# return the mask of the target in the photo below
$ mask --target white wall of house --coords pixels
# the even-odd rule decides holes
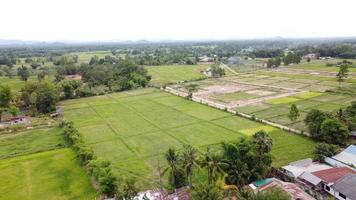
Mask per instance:
[[[326,185],[324,185],[324,189],[323,187],[324,191],[325,191],[336,198],[336,199],[341,200],[351,200],[351,199],[347,197],[345,198],[341,197],[339,192],[334,190],[331,186],[329,186],[329,190],[328,190]]]

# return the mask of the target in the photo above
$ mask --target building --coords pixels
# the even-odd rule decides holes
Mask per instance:
[[[188,200],[190,199],[188,191],[189,189],[189,187],[185,186],[187,187],[183,187],[176,189],[175,189],[174,193],[170,194],[168,194],[162,189],[149,190],[142,192],[138,193],[138,195],[133,199],[138,200],[181,200]]]
[[[313,172],[332,168],[332,167],[325,164],[318,163],[316,162],[312,162],[312,159],[310,158],[306,159],[293,162],[286,166],[284,166],[282,167],[282,171],[288,176],[295,179],[297,178],[305,172]]]
[[[338,180],[334,185],[334,192],[335,190],[334,197],[336,197],[337,199],[346,200],[352,200],[356,199],[356,174],[351,174],[353,175],[347,175]]]
[[[254,188],[250,186],[254,191],[255,192],[261,192],[270,190],[274,188],[278,188],[284,191],[291,196],[291,199],[296,200],[314,200],[314,198],[305,192],[295,184],[294,183],[286,182],[280,180],[275,178],[270,179],[266,180],[266,183],[257,187],[257,185],[254,185],[255,189]]]
[[[338,167],[343,166],[348,166],[355,167],[356,165],[356,146],[354,145],[350,145],[344,150],[331,158],[327,158],[326,157],[325,162],[333,166]]]
[[[336,182],[337,184],[341,180],[348,176],[352,175],[356,175],[356,171],[348,167],[334,167],[336,168],[332,168],[313,172],[305,172],[301,175],[298,177],[297,182],[300,186],[306,190],[311,190],[316,192],[321,195],[325,193],[325,192],[329,194],[334,196],[336,198],[340,197],[339,193],[341,193],[341,196],[348,194],[352,194],[348,189],[346,190],[342,190],[338,191],[337,188],[340,189],[340,186],[337,186]],[[350,180],[346,181],[345,180],[345,184],[349,182]],[[356,182],[353,183],[355,187],[356,189]]]

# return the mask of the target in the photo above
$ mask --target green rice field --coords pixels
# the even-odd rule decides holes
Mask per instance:
[[[167,151],[169,147],[181,148],[183,144],[190,144],[202,151],[211,145],[215,146],[224,141],[234,141],[244,137],[249,137],[258,130],[267,130],[274,140],[273,153],[273,166],[281,166],[295,160],[311,157],[314,145],[313,141],[305,137],[285,132],[278,129],[245,119],[226,112],[193,102],[155,89],[149,88],[81,99],[64,101],[60,104],[63,108],[65,119],[73,121],[78,129],[83,135],[86,142],[93,148],[96,155],[109,160],[113,163],[115,173],[120,177],[131,177],[140,179],[140,187],[147,188],[158,183],[158,170],[166,165],[163,154]]]
[[[96,195],[96,191],[92,188],[89,177],[76,161],[75,153],[69,149],[65,148],[50,151],[0,160],[0,199],[8,200],[29,199],[51,199],[55,200],[64,199],[95,199]]]
[[[152,84],[160,86],[163,85],[174,83],[176,83],[180,81],[186,81],[200,79],[205,77],[200,71],[210,67],[208,66],[210,65],[169,65],[165,66],[153,66],[147,67],[145,68],[149,71],[148,72],[152,77],[152,81],[151,79]]]

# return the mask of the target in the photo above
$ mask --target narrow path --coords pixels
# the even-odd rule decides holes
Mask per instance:
[[[221,62],[220,64],[220,68],[229,70],[231,72],[236,75],[239,75],[239,73],[238,73],[232,69],[227,65]]]

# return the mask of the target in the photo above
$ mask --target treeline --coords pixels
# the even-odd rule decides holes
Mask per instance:
[[[302,57],[299,53],[295,52],[288,52],[287,55],[284,55],[284,53],[281,57],[281,55],[268,59],[267,63],[267,67],[269,68],[273,67],[277,67],[281,65],[283,61],[284,66],[285,65],[288,65],[293,63],[295,64],[299,64],[301,62],[302,58]]]
[[[120,180],[113,174],[112,169],[111,162],[107,160],[98,157],[94,155],[92,148],[86,145],[83,139],[83,137],[79,132],[74,126],[73,122],[62,121],[59,127],[63,128],[63,132],[65,140],[70,147],[76,152],[77,158],[80,162],[87,170],[90,175],[95,179],[97,188],[99,193],[109,198],[114,197],[119,200],[130,199],[137,195],[138,190],[135,185],[135,181],[130,179],[124,180]]]
[[[235,142],[222,143],[219,148],[209,148],[201,155],[198,150],[189,145],[184,145],[180,152],[171,147],[166,153],[165,156],[168,166],[163,172],[169,172],[168,179],[171,189],[177,188],[185,186],[190,186],[190,195],[193,200],[212,199],[229,199],[233,198],[244,199],[266,199],[264,198],[259,198],[254,194],[244,189],[244,186],[254,181],[263,179],[269,170],[272,162],[272,157],[270,153],[272,148],[273,142],[269,135],[264,131],[259,131],[253,135],[251,139],[241,139]],[[206,179],[195,182],[193,178],[198,169],[204,169],[207,174]],[[279,190],[271,196],[278,197],[282,197],[279,199],[289,199],[289,196]],[[263,194],[256,194],[259,196]],[[269,193],[266,195],[272,195]]]

